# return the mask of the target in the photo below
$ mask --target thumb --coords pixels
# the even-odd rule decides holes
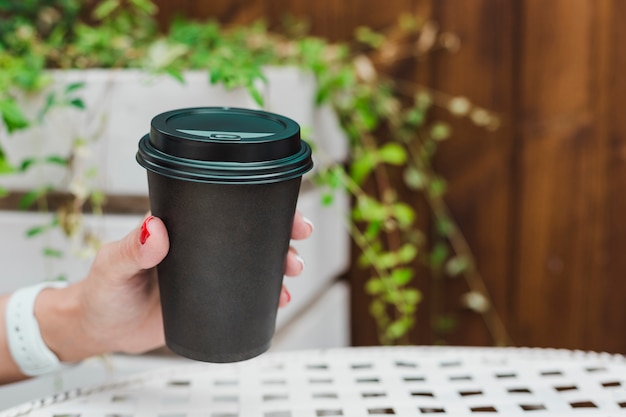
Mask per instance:
[[[169,249],[169,240],[165,226],[159,217],[147,216],[140,226],[132,231],[121,240],[103,245],[97,255],[92,267],[92,273],[122,280],[128,279],[143,270],[154,267],[165,258]]]

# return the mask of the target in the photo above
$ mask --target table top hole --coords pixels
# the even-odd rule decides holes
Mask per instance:
[[[111,402],[116,403],[132,403],[136,402],[137,399],[135,397],[128,395],[116,395],[111,398]]]
[[[590,373],[595,373],[604,372],[608,371],[606,370],[608,369],[602,366],[598,366],[596,367],[589,367],[585,368],[586,371]]]
[[[378,397],[378,398],[387,396],[386,392],[362,392],[361,395],[364,398],[374,398]]]
[[[357,378],[356,381],[358,383],[380,383],[380,379],[375,377],[370,377],[368,378]]]
[[[563,374],[561,371],[557,370],[552,370],[548,371],[543,371],[539,374],[542,376],[562,376]]]
[[[318,364],[310,364],[306,366],[307,369],[312,370],[328,370],[329,368],[327,364],[320,363]]]
[[[214,383],[215,386],[236,386],[238,385],[238,381],[236,380],[215,380]]]
[[[417,391],[415,392],[411,392],[411,396],[424,397],[430,397],[434,398],[434,394],[432,392],[424,391]]]
[[[542,404],[520,404],[520,407],[525,411],[533,411],[546,410],[547,408]]]
[[[425,377],[421,376],[407,376],[402,379],[406,382],[425,382]]]
[[[353,364],[352,363],[351,368],[355,370],[364,369],[372,369],[373,365],[370,363],[360,363],[358,364]]]
[[[187,380],[169,380],[167,384],[168,386],[177,387],[186,387],[191,385],[191,381]]]
[[[488,412],[491,413],[497,413],[497,409],[495,407],[491,406],[477,406],[479,407],[474,407],[470,408],[471,412],[474,413]]]
[[[319,393],[313,393],[312,396],[313,399],[338,399],[338,394],[333,392],[321,392]]]
[[[422,414],[428,414],[445,413],[445,409],[444,408],[432,407],[420,407],[419,410]]]
[[[574,402],[570,403],[570,406],[573,408],[598,408],[596,404],[591,401],[582,401],[578,402]]]
[[[401,368],[417,368],[417,364],[412,362],[398,361],[396,361],[395,364],[396,367]]]
[[[621,382],[619,381],[610,381],[606,382],[603,382],[601,385],[605,388],[613,388],[622,386]]]
[[[291,411],[286,410],[283,410],[279,411],[269,411],[264,413],[264,417],[291,417],[292,415]]]
[[[344,415],[343,414],[343,410],[339,409],[321,409],[315,411],[317,417],[332,416]]]
[[[449,379],[451,381],[470,381],[472,380],[472,376],[470,375],[457,375],[453,376],[450,376]]]
[[[289,400],[288,399],[288,394],[284,393],[279,393],[281,394],[264,394],[262,398],[264,402]]]
[[[529,394],[533,392],[529,389],[527,388],[523,388],[519,387],[521,388],[511,388],[507,389],[507,392],[514,394]]]
[[[394,415],[396,414],[393,408],[374,408],[372,409],[368,409],[368,414],[371,415]]]
[[[464,391],[459,391],[459,394],[463,397],[470,396],[474,396],[483,395],[483,391],[481,390],[466,390]]]
[[[262,385],[286,385],[286,380],[282,379],[272,379],[268,380],[264,380],[260,383],[262,383]]]
[[[449,361],[445,362],[441,362],[439,366],[443,368],[458,367],[459,367],[463,364],[459,361]]]
[[[562,386],[555,386],[554,388],[557,392],[561,392],[572,391],[578,390],[578,387],[574,385],[564,385]]]
[[[516,378],[517,376],[517,374],[513,372],[507,372],[505,373],[498,373],[494,376],[499,379],[505,379]]]
[[[308,380],[310,384],[332,384],[333,380],[334,379],[328,378],[312,378]]]

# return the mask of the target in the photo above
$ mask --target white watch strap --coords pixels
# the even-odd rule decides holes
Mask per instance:
[[[37,376],[56,371],[62,368],[62,365],[57,357],[46,345],[42,338],[37,320],[34,314],[34,304],[37,297],[42,290],[48,288],[61,288],[67,286],[67,282],[59,281],[51,281],[19,289],[11,295],[7,304],[5,318],[8,343],[11,355],[23,374],[29,376]]]

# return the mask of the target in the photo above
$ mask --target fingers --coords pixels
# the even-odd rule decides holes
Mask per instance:
[[[169,249],[169,240],[165,226],[159,218],[149,215],[143,222],[141,226],[135,229],[121,240],[104,245],[100,250],[94,261],[92,269],[96,273],[113,278],[117,278],[122,280],[130,278],[142,270],[152,268],[162,261]]]
[[[294,277],[300,275],[304,269],[305,265],[304,261],[293,247],[290,247],[287,255],[285,271],[285,275],[290,277]]]
[[[279,307],[285,307],[291,300],[291,296],[285,286],[283,286],[281,292],[279,300]]]
[[[305,239],[309,237],[313,231],[314,228],[312,223],[298,211],[296,211],[293,224],[292,233],[291,238],[298,240]]]

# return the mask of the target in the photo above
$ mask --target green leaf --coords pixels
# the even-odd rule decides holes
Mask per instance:
[[[6,197],[10,193],[8,189],[1,186],[0,187],[0,198]]]
[[[49,225],[45,225],[41,226],[36,226],[31,228],[26,231],[26,236],[29,237],[33,237],[45,232],[49,229]]]
[[[441,141],[449,138],[451,134],[451,129],[449,125],[445,123],[441,122],[437,122],[432,126],[430,130],[430,134],[433,139],[437,141]]]
[[[468,257],[459,255],[452,258],[447,261],[445,267],[446,273],[450,276],[454,277],[459,275],[465,272],[471,265],[471,261]]]
[[[17,130],[25,128],[29,126],[29,123],[22,111],[14,100],[9,98],[0,99],[0,111],[2,118],[2,120],[6,127],[8,132],[11,133]]]
[[[371,278],[366,282],[365,289],[368,294],[373,295],[379,294],[385,291],[385,286],[383,281],[379,278]]]
[[[70,99],[69,104],[70,106],[83,110],[86,108],[86,107],[83,100],[79,98],[75,98],[71,100]]]
[[[74,91],[81,89],[85,86],[85,82],[75,82],[67,85],[65,89],[65,94],[68,94]]]
[[[447,186],[447,184],[445,180],[439,177],[438,177],[429,183],[429,193],[433,196],[437,197],[441,196],[445,193]]]
[[[379,300],[374,300],[370,303],[369,307],[369,311],[372,316],[376,318],[379,317],[384,316],[386,315],[386,311],[385,306],[383,302]]]
[[[380,148],[378,152],[378,156],[382,161],[392,165],[401,165],[405,163],[407,159],[407,153],[405,149],[402,145],[395,143],[387,143]]]
[[[413,270],[409,268],[396,268],[391,273],[391,278],[397,286],[403,286],[407,284],[412,280],[413,276]]]
[[[407,113],[405,117],[406,123],[413,127],[421,126],[424,122],[425,118],[425,111],[420,108],[411,108]]]
[[[90,199],[92,206],[97,207],[102,207],[106,200],[106,196],[102,191],[96,190],[91,193],[90,198]]]
[[[178,81],[182,84],[185,84],[185,80],[183,75],[181,71],[177,69],[171,68],[167,68],[165,71],[166,73]]]
[[[151,1],[149,0],[130,0],[133,5],[144,13],[148,15],[154,15],[158,10],[157,6]]]
[[[373,221],[368,223],[366,230],[365,229],[364,236],[369,240],[371,240],[378,236],[383,224],[381,221]]]
[[[2,151],[1,147],[0,149],[0,174],[9,174],[15,172],[15,168],[11,165],[9,161],[6,157]]]
[[[392,322],[387,328],[385,332],[386,336],[393,340],[399,339],[403,336],[408,333],[411,328],[413,324],[413,319],[409,317],[403,317],[399,319]]]
[[[378,48],[383,44],[385,40],[385,36],[372,30],[371,28],[364,26],[359,26],[355,32],[355,36],[357,40],[374,48]]]
[[[113,13],[120,5],[120,0],[105,0],[99,3],[99,4],[93,12],[93,16],[98,20],[102,20]]]
[[[359,220],[372,221],[385,221],[388,217],[387,211],[381,203],[374,199],[366,195],[362,195],[357,198],[357,202],[356,206],[354,210],[355,219]]]
[[[36,161],[34,158],[27,158],[22,161],[18,169],[20,172],[24,172],[28,170]]]
[[[354,158],[352,163],[350,167],[350,177],[358,184],[362,184],[363,182],[376,166],[378,162],[376,155],[370,152],[365,152],[359,156]]]
[[[329,206],[333,203],[334,199],[334,195],[331,193],[326,193],[322,195],[321,200],[321,204],[324,206]]]
[[[415,105],[419,108],[424,109],[428,108],[429,107],[433,104],[433,100],[430,94],[424,91],[420,91],[415,95],[414,100]]]
[[[45,158],[45,162],[47,163],[59,165],[64,166],[68,166],[69,162],[67,158],[57,155],[52,155]]]
[[[30,191],[24,195],[18,204],[18,208],[21,210],[24,210],[30,207],[38,200],[47,194],[49,188],[39,188]]]
[[[437,267],[443,265],[443,264],[448,256],[448,248],[445,243],[440,242],[435,245],[431,251],[429,258],[431,267]]]
[[[385,252],[387,253],[382,253],[378,255],[374,262],[378,268],[383,269],[391,268],[397,265],[399,260],[397,255],[392,252]]]
[[[259,90],[258,87],[257,89],[253,84],[247,86],[247,90],[253,99],[255,103],[261,107],[263,107],[264,103],[264,98],[262,94]]]
[[[436,317],[434,321],[433,326],[436,331],[440,333],[448,334],[452,332],[457,326],[457,321],[455,317],[451,315],[441,315]]]
[[[414,260],[418,253],[418,248],[414,245],[409,243],[405,243],[400,249],[397,253],[398,258],[400,262],[404,263],[408,263]]]
[[[393,215],[397,220],[401,228],[405,229],[406,228],[412,225],[415,219],[415,212],[413,208],[407,204],[403,203],[396,203],[391,206],[391,208]]]
[[[44,247],[46,248],[43,248],[43,255],[47,257],[60,258],[64,257],[63,256],[63,252],[60,250],[48,247]]]
[[[428,181],[426,176],[414,166],[408,166],[405,170],[403,175],[406,185],[410,188],[414,190],[422,190],[427,185]]]
[[[422,294],[419,290],[412,288],[408,288],[402,291],[404,301],[409,304],[411,305],[415,305],[419,304],[422,300]]]
[[[43,107],[39,110],[37,117],[37,119],[40,123],[43,122],[44,117],[57,102],[56,95],[54,92],[49,92],[51,93],[47,94],[45,103]]]
[[[454,224],[447,218],[441,218],[436,221],[436,228],[438,233],[442,236],[446,237],[450,235],[454,230]]]

